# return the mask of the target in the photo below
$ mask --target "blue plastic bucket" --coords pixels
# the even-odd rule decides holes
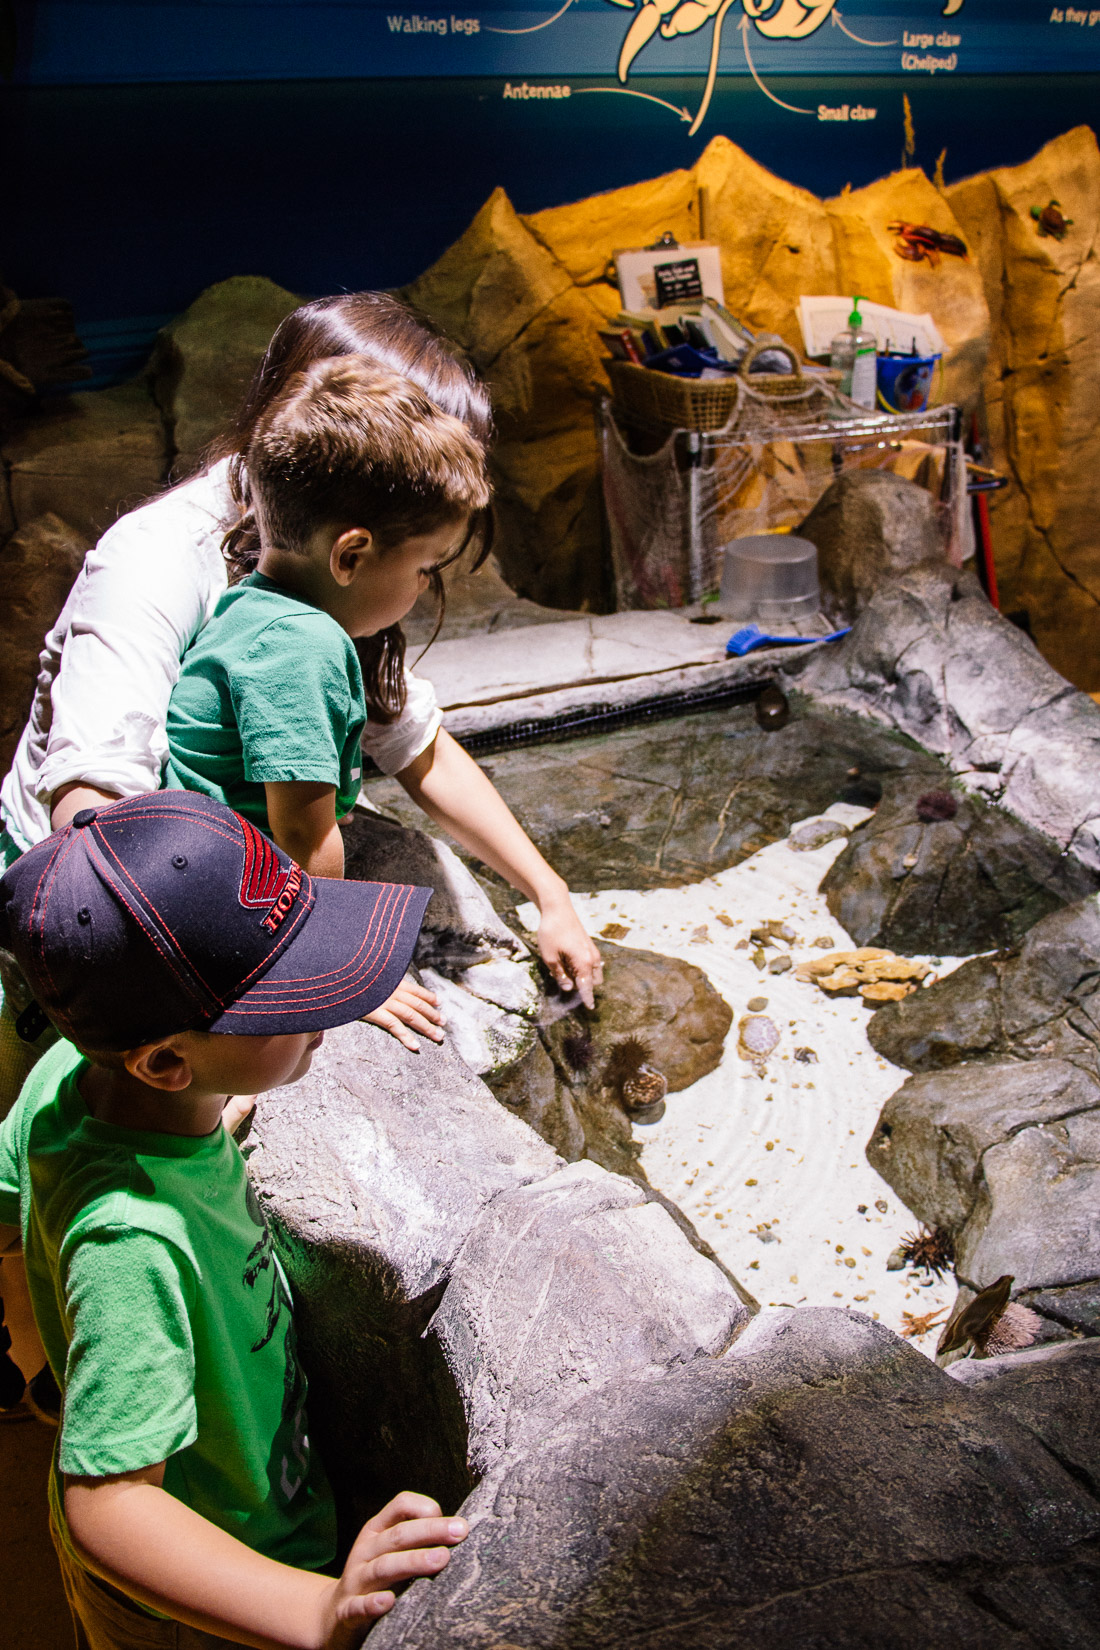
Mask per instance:
[[[921,412],[927,407],[936,366],[940,359],[938,355],[926,357],[882,354],[877,359],[877,388],[879,405],[888,412],[906,413]]]

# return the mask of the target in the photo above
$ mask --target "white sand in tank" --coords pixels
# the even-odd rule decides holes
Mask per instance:
[[[844,845],[843,837],[812,851],[795,852],[783,839],[734,867],[693,886],[645,891],[617,890],[573,896],[582,919],[595,938],[611,922],[627,930],[620,943],[679,957],[701,966],[735,1013],[720,1067],[688,1089],[668,1096],[666,1115],[657,1125],[635,1127],[648,1179],[683,1208],[726,1265],[766,1305],[850,1305],[901,1331],[904,1311],[924,1315],[952,1306],[956,1289],[950,1275],[938,1284],[910,1271],[886,1272],[886,1257],[918,1222],[865,1160],[864,1150],[885,1100],[909,1075],[876,1055],[865,1034],[870,1014],[859,998],[828,999],[814,984],[757,970],[750,949],[737,947],[755,925],[770,918],[787,922],[800,938],[787,949],[795,963],[823,954],[811,941],[829,935],[835,950],[855,944],[831,915],[818,885]],[[781,1036],[761,1075],[738,1052],[738,1025],[758,996]],[[866,810],[837,804],[821,816],[852,826],[868,816]],[[941,978],[964,959],[928,958]],[[936,1330],[912,1343],[932,1355]],[[538,914],[526,905],[520,915],[530,925]],[[807,1064],[795,1057],[805,1048],[817,1055]]]

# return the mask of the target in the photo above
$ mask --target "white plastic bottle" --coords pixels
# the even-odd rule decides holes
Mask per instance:
[[[858,305],[866,299],[855,295],[848,328],[835,336],[831,345],[830,366],[843,374],[840,386],[841,392],[862,408],[874,409],[876,402],[877,376],[877,346],[874,334],[864,330]]]

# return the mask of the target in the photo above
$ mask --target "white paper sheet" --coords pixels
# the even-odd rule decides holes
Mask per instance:
[[[915,344],[916,353],[923,356],[942,355],[945,350],[944,341],[930,313],[909,314],[863,299],[859,306],[864,328],[875,335],[879,351],[909,352]],[[854,298],[838,295],[824,296],[802,296],[799,301],[799,316],[806,352],[809,357],[828,356],[833,336],[847,329]]]

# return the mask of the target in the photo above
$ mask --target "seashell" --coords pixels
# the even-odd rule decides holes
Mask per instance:
[[[755,1063],[762,1063],[774,1050],[780,1039],[779,1029],[771,1019],[763,1015],[746,1015],[740,1020],[738,1050],[742,1057]]]

